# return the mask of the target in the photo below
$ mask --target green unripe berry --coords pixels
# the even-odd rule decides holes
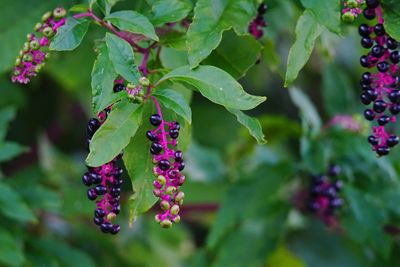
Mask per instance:
[[[160,222],[160,226],[164,228],[170,228],[172,226],[172,222],[170,220],[166,219]]]
[[[52,37],[54,34],[54,32],[52,28],[50,27],[45,27],[42,32],[43,32],[43,35],[47,37]]]
[[[348,7],[353,8],[357,8],[359,4],[358,3],[357,1],[353,0],[349,0],[347,3]]]
[[[36,31],[40,30],[43,25],[41,24],[43,23],[38,23],[34,26],[34,30]]]
[[[180,217],[179,215],[178,215],[174,217],[173,220],[174,223],[179,223],[181,218]]]
[[[33,50],[38,50],[40,47],[40,45],[38,41],[36,40],[34,40],[29,43],[29,47]]]
[[[36,73],[40,72],[44,65],[42,64],[40,64],[35,67],[35,71]]]
[[[143,97],[145,96],[145,94],[143,90],[141,90],[138,92],[138,96]]]
[[[166,180],[165,176],[161,175],[160,174],[157,178],[157,180],[160,184],[165,185],[166,184]]]
[[[43,21],[41,22],[45,22],[52,16],[52,12],[49,11],[43,14],[41,20]]]
[[[116,214],[112,212],[111,212],[107,215],[107,219],[109,220],[113,220],[116,216]]]
[[[33,36],[33,34],[27,34],[26,38],[27,38],[28,41],[30,41]]]
[[[153,167],[152,171],[153,173],[154,176],[155,174],[156,178],[159,174],[157,170],[157,167]],[[155,165],[154,161],[155,161],[153,158],[153,162]]]
[[[26,53],[22,50],[20,50],[19,53],[19,57],[21,57]]]
[[[135,100],[135,104],[136,103],[140,104],[144,102],[144,98],[140,96],[136,96]]]
[[[16,57],[15,64],[13,65],[18,66],[21,64],[21,60],[19,57],[17,59]]]
[[[47,54],[46,52],[45,59],[49,59],[51,56],[52,55],[48,52]]]
[[[183,192],[180,192],[176,195],[175,200],[175,201],[179,202],[183,200],[185,195],[184,194]]]
[[[148,78],[146,77],[142,77],[140,78],[139,79],[139,84],[145,87],[149,86],[150,84],[150,82]]]
[[[154,216],[156,217],[154,218],[156,222],[160,223],[161,222],[159,218],[158,214]]]
[[[173,186],[169,186],[168,188],[167,186],[166,192],[167,194],[171,194],[175,192],[176,190],[177,189]]]
[[[131,90],[135,89],[136,85],[132,84],[133,83],[129,83],[126,85],[127,89],[131,89]]]
[[[22,73],[18,70],[15,70],[13,74],[16,76],[20,75]]]
[[[168,201],[164,200],[160,202],[160,206],[162,210],[168,210],[170,207],[170,205]]]
[[[59,7],[55,9],[54,8],[53,14],[54,18],[59,19],[65,17],[67,12],[63,7]]]
[[[30,43],[26,42],[25,42],[23,47],[23,51],[25,52],[29,51],[30,47]]]
[[[347,12],[342,15],[342,20],[348,23],[350,23],[354,21],[355,19],[354,13],[353,15],[351,12]]]
[[[28,54],[24,54],[22,58],[23,60],[24,61],[29,62],[33,60],[32,55]]]
[[[180,210],[179,206],[175,204],[175,205],[172,206],[170,210],[170,212],[172,215],[176,215],[178,214]]]

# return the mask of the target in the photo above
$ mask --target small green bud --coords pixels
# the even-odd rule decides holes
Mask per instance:
[[[150,84],[150,82],[148,78],[146,77],[142,77],[140,78],[139,79],[139,84],[145,87],[149,86]]]
[[[33,34],[27,34],[27,37],[26,37],[29,42],[33,36]]]
[[[36,73],[40,72],[44,65],[45,64],[40,64],[35,67],[35,71]]]
[[[116,216],[116,214],[112,212],[111,212],[107,215],[107,219],[109,220],[113,220]]]
[[[161,193],[162,192],[158,189],[154,189],[153,192],[154,196],[159,197]]]
[[[22,50],[20,50],[19,53],[19,57],[21,57],[26,53]]]
[[[67,12],[63,7],[59,7],[55,9],[54,8],[53,14],[54,18],[58,19],[62,18],[66,16]]]
[[[159,174],[157,170],[157,167],[153,167],[152,171],[155,176],[157,177]],[[153,158],[153,162],[155,165],[154,161],[155,161]]]
[[[182,191],[178,193],[175,198],[175,201],[179,202],[183,200],[185,196],[184,191],[183,193]]]
[[[164,200],[160,202],[160,206],[162,210],[168,210],[170,207],[170,205],[168,201]]]
[[[155,215],[155,218],[154,218],[157,223],[160,223],[161,221],[158,215],[159,214]]]
[[[160,184],[165,185],[166,184],[166,180],[165,176],[161,175],[160,174],[157,178],[157,180]]]
[[[29,42],[25,42],[23,47],[23,51],[25,52],[29,51],[30,47],[30,43]]]
[[[40,46],[39,42],[36,40],[34,40],[30,42],[29,45],[32,50],[38,50]]]
[[[160,226],[164,228],[170,228],[172,226],[172,222],[170,220],[166,219],[160,222]]]
[[[48,52],[47,54],[46,52],[45,59],[49,59],[51,56],[52,55]]]
[[[22,73],[18,70],[15,70],[13,74],[16,76],[20,75]]]
[[[43,35],[47,37],[52,37],[54,34],[54,32],[52,28],[50,27],[45,27],[42,32],[43,32]]]
[[[166,192],[167,194],[171,194],[175,192],[176,190],[177,189],[173,186],[169,186],[168,188],[167,186]]]
[[[180,209],[178,205],[175,204],[171,207],[170,212],[172,215],[177,215],[179,213]]]
[[[49,11],[43,14],[41,20],[43,21],[41,22],[45,22],[52,16],[52,12]]]
[[[347,3],[348,7],[353,8],[357,8],[359,4],[358,3],[357,1],[353,0],[349,0]]]
[[[131,90],[135,89],[136,85],[132,84],[133,83],[129,83],[126,85],[127,89],[131,89]]]
[[[342,15],[342,20],[348,23],[350,23],[354,21],[355,19],[354,13],[353,15],[351,12],[347,12]]]
[[[19,57],[17,59],[16,57],[15,64],[13,65],[18,66],[21,64],[21,60]]]
[[[138,96],[143,97],[145,96],[145,94],[143,90],[141,90],[138,92]]]
[[[135,101],[135,103],[141,104],[142,102],[143,104],[144,98],[140,96],[136,96]]]
[[[41,30],[39,29],[43,26],[42,23],[38,23],[34,26],[34,30],[36,31]]]
[[[23,55],[23,59],[22,57],[23,61],[29,62],[33,60],[32,55],[28,54]]]
[[[173,218],[173,222],[175,223],[179,223],[181,218],[179,217],[181,216],[177,215]]]

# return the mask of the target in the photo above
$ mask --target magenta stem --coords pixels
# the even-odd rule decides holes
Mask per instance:
[[[166,138],[165,126],[165,122],[164,122],[161,110],[161,108],[157,100],[154,96],[151,96],[152,99],[156,107],[158,115],[160,116],[161,120],[161,124],[160,126],[162,138],[162,144],[164,151],[168,151],[168,142]]]
[[[383,24],[384,22],[382,9],[380,5],[376,8],[377,19],[378,17],[378,22],[379,24]]]

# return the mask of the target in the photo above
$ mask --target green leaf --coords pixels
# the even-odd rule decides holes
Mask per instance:
[[[159,0],[153,3],[152,10],[153,16],[151,19],[154,25],[160,25],[166,23],[170,23],[179,21],[187,17],[190,11],[192,10],[193,6],[192,2],[189,0],[173,0],[167,1],[163,0]]]
[[[163,77],[158,83],[168,80],[175,80],[184,82],[190,84],[198,89],[200,93],[211,101],[229,108],[244,110],[252,109],[267,99],[264,97],[254,96],[246,93],[238,82],[226,72],[213,66],[204,65],[192,70],[189,66],[181,67],[172,71]]]
[[[5,265],[14,267],[21,266],[25,260],[24,253],[23,253],[21,244],[19,244],[18,239],[13,235],[5,229],[3,228],[4,227],[0,228],[0,262]]]
[[[57,33],[54,38],[51,42],[50,46],[50,50],[61,51],[69,51],[73,50],[79,46],[87,32],[90,22],[90,20],[83,19],[77,20],[72,17],[68,17],[66,23],[58,29]]]
[[[340,33],[341,29],[340,27],[341,21],[340,12],[341,0],[330,0],[326,1],[312,0],[301,0],[304,7],[312,12],[319,24],[323,25],[331,31],[335,33]]]
[[[140,76],[139,72],[135,64],[134,60],[134,53],[132,48],[129,43],[113,34],[107,33],[105,38],[108,50],[110,60],[112,62],[116,72],[130,82],[136,84],[138,84]]]
[[[247,128],[251,136],[252,136],[256,139],[259,144],[265,144],[266,142],[264,134],[262,130],[262,127],[258,119],[253,118],[247,115],[241,111],[236,109],[227,108],[227,110],[231,113],[235,115],[239,123],[240,123]]]
[[[340,113],[343,114],[345,113],[350,114],[354,111],[354,104],[355,98],[354,94],[353,85],[345,71],[339,69],[335,64],[331,63],[324,66],[323,69],[323,89],[322,94],[324,102],[324,107],[327,112],[330,116],[333,116]]]
[[[95,133],[90,143],[90,152],[86,160],[88,166],[96,167],[109,162],[119,154],[129,143],[131,139],[135,134],[141,123],[142,118],[143,106],[141,105],[135,104],[128,102],[120,102],[114,106],[106,121]]]
[[[235,35],[232,31],[228,31],[230,32],[225,33],[221,42],[217,49],[213,51],[211,55],[203,62],[208,65],[212,65],[223,69],[229,73],[235,78],[238,79],[244,76],[247,72],[256,62],[260,58],[260,54],[262,50],[262,46],[254,37],[250,36],[239,36]]]
[[[111,104],[109,99],[112,99],[114,95],[113,90],[114,81],[117,76],[117,74],[109,57],[108,53],[108,49],[105,43],[101,43],[98,49],[99,52],[96,60],[94,63],[91,75],[91,81],[92,93],[93,97],[92,104],[94,113],[97,114]]]
[[[146,137],[146,133],[150,125],[143,124],[139,129],[134,137],[124,151],[123,161],[132,182],[133,191],[134,193],[129,200],[130,216],[131,223],[139,215],[147,211],[156,203],[157,199],[153,194],[153,189],[152,178],[154,175],[152,171],[153,167],[152,158],[149,152],[150,144]],[[147,118],[152,114],[152,104],[149,103],[145,105],[144,117]]]
[[[18,194],[18,193],[13,190],[10,186],[0,181],[0,209],[3,214],[9,218],[17,220],[23,222],[37,222],[36,218],[32,210],[26,205]]]
[[[313,50],[314,46],[316,40],[322,32],[322,28],[311,13],[311,12],[306,10],[303,14],[299,19],[297,23],[296,30],[296,41],[292,46],[289,52],[287,64],[287,68],[285,80],[285,87],[289,86],[297,77],[300,71],[304,66],[307,62]]]
[[[240,35],[246,34],[247,32],[249,23],[256,14],[256,1],[250,0],[198,0],[194,12],[193,21],[189,28],[187,35],[187,43],[189,63],[191,68],[198,66],[201,61],[210,55],[210,54],[219,44],[222,38],[222,34],[223,32],[232,28]]]
[[[388,5],[386,9],[385,4],[384,6],[384,10],[383,14],[385,30],[388,32],[391,37],[397,40],[400,40],[400,6],[397,2],[396,4],[396,8],[393,7],[393,5]]]
[[[305,263],[284,246],[281,246],[268,258],[266,267],[274,267],[278,266],[293,267],[306,267]]]
[[[3,142],[5,143],[0,142],[0,162],[2,162],[10,160],[15,157],[27,151],[28,149],[24,147],[17,143],[13,142]]]
[[[111,8],[118,2],[122,0],[97,0],[97,4],[103,13],[105,15],[109,15],[111,11]]]
[[[110,14],[103,19],[110,22],[122,30],[131,32],[141,34],[153,40],[158,41],[158,37],[155,32],[154,26],[151,23],[146,17],[139,13],[134,11],[119,11]]]
[[[173,111],[178,115],[182,117],[190,124],[191,124],[192,118],[192,114],[191,109],[189,105],[183,96],[179,93],[173,90],[169,89],[164,89],[160,90],[157,90],[155,94],[153,94],[161,104],[167,108],[172,110]]]
[[[16,111],[14,107],[8,106],[10,107],[5,107],[1,109],[0,110],[0,142],[3,141],[7,133],[8,125],[15,117],[16,113]]]

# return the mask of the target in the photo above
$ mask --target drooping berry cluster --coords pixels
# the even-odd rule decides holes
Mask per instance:
[[[339,196],[340,189],[342,188],[342,183],[339,179],[332,182],[329,178],[337,177],[340,173],[340,166],[331,166],[328,171],[326,175],[318,175],[313,177],[309,190],[309,196],[307,200],[307,204],[308,210],[324,221],[327,225],[332,226],[336,221],[335,213],[343,204],[343,200]]]
[[[48,47],[51,39],[56,33],[58,28],[65,24],[66,9],[59,7],[52,12],[45,13],[42,17],[42,22],[36,24],[34,28],[35,32],[27,35],[27,40],[24,44],[23,48],[19,53],[18,57],[16,58],[14,72],[13,71],[12,81],[24,84],[27,84],[30,80],[30,78],[36,76],[44,66],[46,60],[49,56],[49,52]]]
[[[249,33],[255,37],[256,39],[260,39],[263,35],[264,33],[264,29],[266,26],[267,25],[265,20],[264,18],[264,14],[265,14],[267,9],[267,5],[264,3],[262,3],[258,8],[258,13],[256,17],[249,25],[248,29]]]
[[[106,233],[117,234],[120,230],[120,226],[117,224],[112,224],[111,221],[120,213],[120,204],[119,204],[121,188],[123,181],[122,176],[123,170],[118,167],[118,161],[121,156],[121,154],[111,161],[98,167],[88,167],[88,171],[84,174],[82,179],[84,184],[90,187],[87,192],[88,200],[95,200],[100,197],[101,199],[96,202],[96,208],[94,214],[94,223],[99,226],[102,232]],[[98,115],[98,119],[94,118],[90,119],[88,123],[88,140],[89,144],[95,133],[106,119],[111,108],[107,108]]]
[[[124,79],[122,78],[119,79],[115,81],[113,89],[114,93],[117,93],[125,90],[128,94],[129,99],[134,103],[143,103],[145,93],[143,89],[144,88],[149,86],[150,82],[146,77],[142,77],[140,78],[139,79],[139,83],[140,84],[136,85],[130,83],[126,83]]]
[[[376,121],[378,125],[373,127],[373,132],[368,138],[368,142],[373,146],[373,150],[380,156],[386,155],[390,152],[390,148],[398,144],[399,139],[395,134],[387,132],[387,128],[390,124],[396,122],[396,116],[400,111],[400,91],[398,90],[399,80],[398,74],[399,70],[398,64],[400,60],[400,54],[398,50],[398,42],[392,38],[387,34],[383,25],[382,10],[378,0],[366,0],[367,6],[364,11],[364,15],[367,19],[371,20],[377,17],[378,21],[376,25],[370,26],[362,23],[359,27],[359,33],[362,37],[361,44],[364,48],[370,49],[367,55],[360,56],[360,64],[364,67],[370,69],[376,68],[378,72],[364,72],[360,82],[363,92],[360,97],[363,104],[368,105],[372,104],[372,108],[365,109],[364,114],[365,118],[370,121]]]
[[[153,172],[156,178],[153,183],[155,188],[153,191],[154,195],[160,199],[160,205],[162,212],[156,215],[155,219],[162,227],[167,228],[171,227],[173,222],[176,223],[180,221],[179,211],[184,199],[184,194],[179,188],[185,183],[185,177],[181,172],[185,166],[183,159],[183,155],[181,151],[175,149],[177,145],[177,139],[179,135],[180,126],[178,122],[167,122],[163,120],[160,114],[155,114],[150,117],[150,123],[158,128],[147,131],[146,136],[152,143],[150,148],[150,152],[153,156],[153,162],[157,165],[153,168]]]
[[[344,0],[343,3],[342,16],[342,20],[346,22],[353,22],[362,12],[365,5],[365,0]]]

